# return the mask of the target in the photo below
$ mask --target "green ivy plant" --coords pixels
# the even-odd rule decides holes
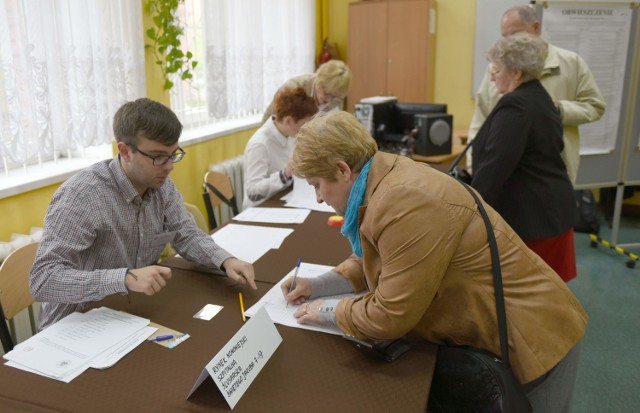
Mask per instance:
[[[174,84],[170,79],[172,74],[178,74],[182,80],[187,80],[193,77],[191,71],[197,66],[198,62],[193,59],[193,54],[189,51],[184,51],[180,48],[181,44],[180,39],[184,33],[184,29],[176,14],[179,6],[185,0],[148,0],[146,5],[155,27],[151,27],[146,32],[146,36],[153,42],[150,44],[145,44],[145,48],[152,49],[155,59],[155,63],[160,66],[164,80],[163,88],[167,90],[171,89]]]

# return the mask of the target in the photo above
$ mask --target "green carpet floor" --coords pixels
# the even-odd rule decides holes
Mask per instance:
[[[579,299],[589,315],[589,322],[586,336],[582,343],[581,357],[574,397],[573,412],[584,413],[640,412],[640,261],[633,270],[625,265],[629,258],[601,245],[593,249],[588,234],[576,233],[575,237],[578,269],[578,277],[569,282],[569,286]],[[618,244],[633,243],[640,243],[640,219],[623,219],[618,238]],[[601,227],[600,236],[607,241],[610,232],[609,225],[605,223]],[[626,252],[640,255],[640,248],[628,248]]]

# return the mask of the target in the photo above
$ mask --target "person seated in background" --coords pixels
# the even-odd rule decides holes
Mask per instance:
[[[333,270],[316,278],[298,277],[291,293],[292,277],[283,282],[282,292],[287,302],[301,305],[294,314],[300,323],[337,325],[344,334],[367,340],[394,340],[413,330],[431,343],[447,345],[468,345],[500,355],[500,350],[490,251],[484,221],[472,196],[462,184],[447,174],[403,156],[377,151],[376,142],[354,116],[345,112],[334,112],[312,119],[299,130],[292,160],[292,171],[314,187],[318,202],[326,202],[346,219],[341,231],[350,241],[354,253]],[[501,262],[511,364],[536,412],[569,412],[579,356],[580,342],[586,331],[587,315],[577,299],[555,272],[537,255],[529,249],[495,210],[483,201],[494,230]],[[365,291],[364,295],[339,300],[320,298],[343,293]]]
[[[244,152],[243,162],[244,174],[244,192],[243,209],[256,205],[292,183],[292,175],[289,161],[295,145],[295,136],[302,125],[308,121],[317,112],[318,107],[314,99],[307,94],[302,87],[296,88],[284,88],[279,91],[274,100],[274,113],[254,134],[248,142]]]
[[[498,40],[487,53],[492,69],[492,80],[502,96],[480,129],[473,143],[474,153],[472,167],[473,172],[471,184],[491,206],[495,208],[529,247],[539,255],[566,281],[573,279],[577,274],[573,229],[575,206],[575,199],[572,184],[561,156],[564,146],[561,116],[551,97],[541,84],[539,78],[544,67],[547,45],[541,38],[528,33],[517,33]]]
[[[285,88],[294,89],[298,87],[302,87],[308,95],[314,99],[320,112],[325,112],[342,109],[344,98],[348,95],[351,85],[351,72],[347,65],[343,62],[338,60],[331,60],[319,66],[315,73],[302,75],[289,79],[279,90]],[[264,124],[275,112],[273,100],[268,106],[263,116],[262,121]]]
[[[96,163],[68,179],[54,194],[45,217],[43,234],[30,275],[30,289],[34,298],[42,303],[38,328],[42,330],[71,313],[82,310],[92,303],[112,294],[136,292],[152,295],[160,291],[171,277],[171,268],[155,265],[167,243],[171,244],[181,256],[216,270],[221,268],[231,279],[256,289],[253,266],[234,257],[215,243],[208,234],[197,227],[194,218],[186,209],[181,195],[169,177],[176,163],[182,160],[185,155],[178,142],[183,127],[176,115],[168,108],[145,97],[122,105],[114,116],[113,126],[118,152],[115,158]]]

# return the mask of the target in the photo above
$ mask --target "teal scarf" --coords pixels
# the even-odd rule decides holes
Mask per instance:
[[[340,232],[348,238],[351,244],[353,252],[360,258],[363,254],[359,235],[358,220],[358,213],[359,207],[364,203],[364,197],[368,175],[373,157],[371,157],[363,167],[355,181],[350,193],[347,205],[347,209],[345,215],[345,220]]]

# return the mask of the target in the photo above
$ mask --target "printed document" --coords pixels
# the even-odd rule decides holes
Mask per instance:
[[[93,365],[99,368],[105,368],[114,363],[149,336],[155,330],[147,328],[150,320],[102,307],[85,313],[73,313],[25,341],[19,344],[3,357],[9,361],[8,365],[37,373],[44,376],[68,382]]]

